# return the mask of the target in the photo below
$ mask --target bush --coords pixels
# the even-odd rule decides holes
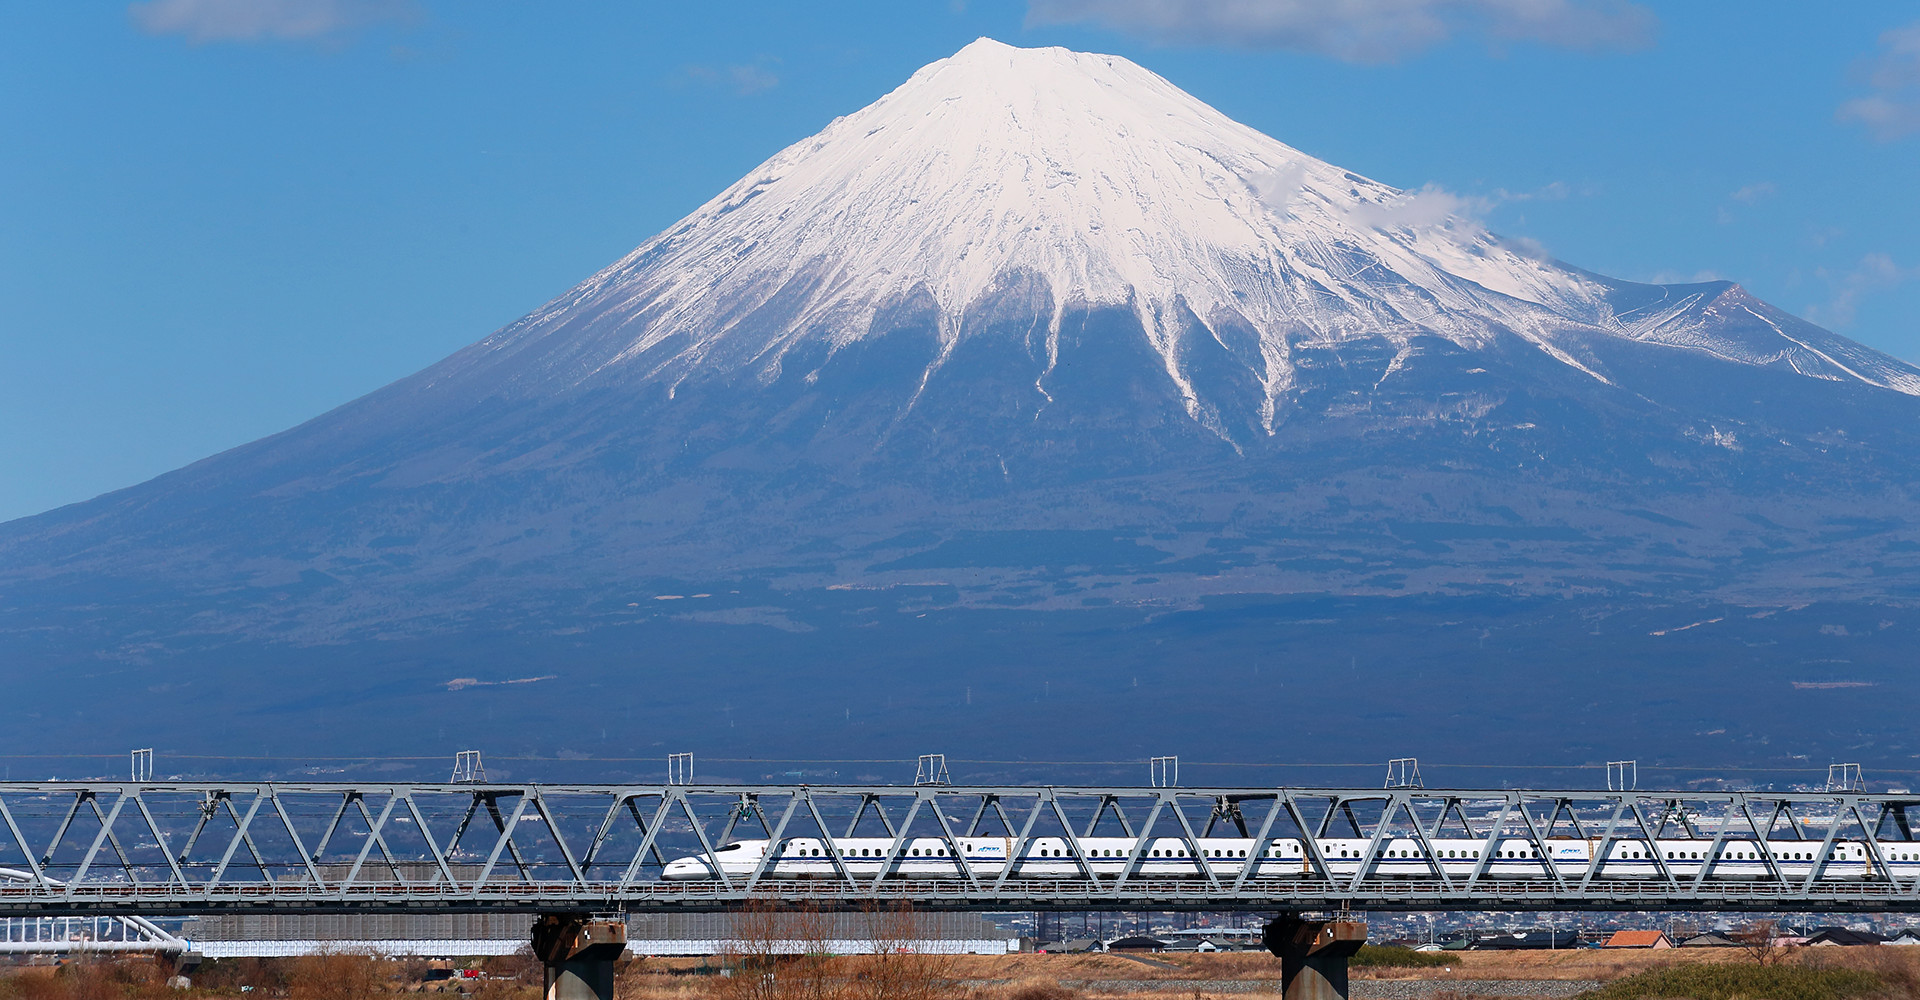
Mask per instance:
[[[1055,981],[1035,979],[1027,979],[1011,985],[1004,995],[1006,1000],[1076,1000],[1081,995]]]
[[[1649,970],[1614,982],[1582,996],[1581,1000],[1647,1000],[1651,998],[1684,998],[1688,1000],[1843,1000],[1880,992],[1886,984],[1876,973],[1846,969],[1812,968],[1788,965],[1690,964]]]
[[[1439,967],[1453,964],[1455,960],[1444,954],[1421,952],[1403,946],[1391,945],[1362,945],[1348,963],[1351,968],[1384,967],[1422,968]]]

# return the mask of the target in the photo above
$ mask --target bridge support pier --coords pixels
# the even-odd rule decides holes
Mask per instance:
[[[588,914],[544,914],[534,923],[531,934],[533,951],[545,966],[545,1000],[614,1000],[615,964],[627,947],[626,925],[623,919],[597,919]]]
[[[1348,1000],[1348,959],[1365,943],[1367,927],[1363,921],[1347,920],[1319,921],[1283,914],[1271,921],[1264,930],[1263,941],[1268,950],[1282,960],[1283,1000]]]

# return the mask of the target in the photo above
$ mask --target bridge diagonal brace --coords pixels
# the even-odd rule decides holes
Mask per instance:
[[[1394,806],[1403,793],[1393,792],[1384,796],[1380,819],[1374,830],[1362,859],[1346,890],[1351,894],[1357,894],[1363,881],[1370,875],[1374,874],[1381,846],[1395,811]],[[1342,809],[1351,822],[1357,823],[1351,810],[1351,800],[1343,800]]]
[[[58,849],[83,803],[92,799],[95,794],[91,789],[84,789],[76,792],[73,800],[55,831],[47,849],[41,856],[40,862],[44,866],[50,866],[54,854]]]
[[[630,798],[624,793],[616,795],[608,807],[582,859],[582,867],[590,871],[593,867],[602,849],[609,840],[620,813]]]
[[[531,791],[533,805],[565,863],[575,884],[584,887],[587,879],[575,855],[569,847],[558,819],[548,807],[539,786],[534,786]]]
[[[1704,864],[1699,866],[1689,890],[1697,893],[1705,883],[1709,873],[1719,867],[1730,824],[1735,808],[1736,799],[1730,798],[1717,826],[1716,835],[1710,844]],[[1652,849],[1651,853],[1658,853],[1658,846],[1650,845]]]
[[[965,847],[961,844],[941,806],[936,792],[926,792],[926,800],[929,808],[941,829],[943,837],[952,852],[952,856],[959,861],[958,866],[971,889],[979,890],[980,885],[978,874],[970,864],[966,863],[967,853]],[[916,796],[916,806],[920,800]]]
[[[269,797],[276,813],[305,869],[317,888],[324,891],[325,883],[316,865],[314,856],[308,852],[279,796],[270,792]]]
[[[775,864],[783,845],[784,832],[799,805],[797,796],[790,796],[778,820],[769,833],[769,839],[760,859],[746,881],[744,888],[749,894],[756,888],[765,875],[768,868]]]
[[[1325,839],[1330,829],[1334,818],[1337,813],[1339,799],[1337,795],[1328,795],[1326,799],[1327,804],[1325,813],[1321,817],[1312,834],[1315,839]],[[1316,795],[1312,797],[1317,801],[1321,797]]]
[[[992,793],[983,793],[979,798],[977,806],[966,828],[966,836],[970,837],[977,836],[982,822],[986,817],[989,807],[997,797]],[[1008,827],[1009,833],[1012,827]]]
[[[1319,843],[1320,836],[1312,832],[1312,828],[1301,811],[1299,804],[1291,792],[1283,789],[1280,795],[1289,818],[1301,833],[1303,853],[1311,869],[1327,886],[1332,887],[1335,881]],[[1329,815],[1333,808],[1329,803]]]
[[[1417,815],[1413,809],[1410,794],[1402,803],[1418,843],[1420,852],[1427,860],[1429,870],[1440,880],[1443,890],[1450,894],[1453,890],[1452,880],[1441,863],[1426,832],[1422,828]]]
[[[838,845],[834,843],[831,837],[830,829],[812,796],[810,790],[804,788],[795,793],[802,798],[813,821],[826,841],[826,853],[842,883],[850,887],[857,887],[858,883],[847,866]]]
[[[483,802],[483,798],[491,795],[491,792],[482,792],[476,791],[472,795],[461,821],[456,827],[455,831],[447,846],[446,850],[449,856],[457,855],[464,837]]]
[[[263,880],[271,878],[265,859],[252,837],[251,830],[252,819],[257,813],[259,807],[271,793],[271,786],[264,786],[256,791],[254,800],[250,804],[247,821],[243,823],[229,796],[220,800],[230,817],[236,824],[235,839],[245,846],[256,867],[261,872]]]
[[[514,863],[522,880],[529,883],[533,881],[530,868],[520,852],[517,843],[512,838],[509,832],[510,823],[503,818],[498,806],[498,793],[489,793],[485,795],[483,803],[496,829],[499,839],[496,843],[496,857],[498,848],[503,842],[508,855]],[[508,793],[516,796],[516,817],[523,813],[521,807],[526,804],[526,794],[524,790]]]
[[[1485,875],[1492,864],[1505,826],[1518,799],[1517,793],[1509,792],[1503,797],[1501,810],[1489,828],[1473,870],[1464,886],[1465,892],[1472,892]]]
[[[123,794],[117,797],[109,814],[102,817],[100,830],[96,835],[73,877],[69,882],[67,895],[70,897],[83,881],[102,845],[111,835],[112,824],[118,817],[128,797]]]
[[[1211,890],[1218,892],[1220,888],[1219,879],[1204,848],[1200,845],[1191,823],[1178,802],[1178,793],[1170,789],[1162,794],[1181,827],[1190,855],[1194,857],[1200,872],[1206,879]]]
[[[1783,799],[1777,803],[1774,815],[1769,824],[1769,833],[1777,825],[1780,818],[1783,814],[1787,821],[1787,827],[1794,840],[1804,840],[1808,839],[1801,824],[1793,812],[1791,802]]]
[[[502,852],[507,852],[515,861],[523,882],[532,882],[530,874],[512,841],[512,835],[525,811],[528,804],[527,797],[522,794],[517,796],[515,806],[507,818],[498,821],[496,840],[481,871],[473,883],[473,888],[476,896],[488,882]],[[487,804],[491,813],[498,817],[497,803],[490,796]],[[720,874],[724,883],[724,873],[716,873]]]
[[[120,865],[122,871],[131,882],[139,882],[137,871],[131,863],[114,830],[112,821],[104,814],[99,805],[97,796],[91,796],[88,801],[101,826],[107,841]],[[138,794],[123,789],[116,799],[113,815],[117,819],[121,808],[129,795]]]
[[[1814,864],[1800,887],[1800,891],[1803,895],[1811,892],[1813,886],[1827,870],[1831,859],[1831,852],[1842,822],[1840,806],[1844,805],[1844,800],[1832,799],[1834,807],[1833,813]]]
[[[1009,847],[1006,861],[994,885],[995,892],[1000,891],[1024,860],[1031,838],[1032,831],[1045,809],[1044,797],[1047,793],[1043,789],[1036,794],[1033,807],[1014,841]]]
[[[761,819],[763,831],[767,826],[763,818],[758,817],[756,812],[757,797],[750,793],[742,793],[734,804],[729,807],[726,820],[714,840],[715,844],[724,845],[731,843],[739,822],[744,816],[753,815]]]
[[[1124,836],[1134,836],[1131,827],[1124,814],[1119,808],[1117,796],[1104,792],[1099,798],[1096,807],[1081,836],[1085,838],[1092,838],[1096,832],[1100,821],[1109,810],[1113,812],[1121,826]]]
[[[182,864],[186,863],[200,837],[211,820],[219,811],[218,801],[231,795],[226,790],[205,792],[198,810],[199,816],[179,854],[179,859]]]
[[[244,841],[252,851],[248,830],[264,799],[264,792],[257,791],[243,818],[232,808],[230,796],[221,796],[220,801],[226,804],[227,810],[235,818],[236,831],[229,840],[212,876],[205,886],[209,891],[220,883],[235,854]],[[257,853],[253,854],[264,876],[266,870]]]
[[[1639,801],[1630,799],[1628,803],[1643,844],[1654,863],[1657,872],[1665,883],[1669,891],[1677,894],[1681,891],[1677,875],[1658,846],[1659,839],[1650,827],[1643,812]]]
[[[1598,843],[1594,845],[1587,869],[1579,884],[1578,891],[1584,894],[1589,890],[1592,883],[1600,874],[1611,857],[1614,848],[1619,822],[1626,809],[1625,797],[1621,796],[1613,799],[1614,805],[1603,834]]]
[[[363,811],[368,813],[367,820],[369,831],[345,877],[338,885],[340,895],[344,898],[350,888],[356,881],[365,864],[367,858],[379,842],[381,832],[399,803],[400,795],[388,795],[377,820],[363,807]]]
[[[1231,891],[1236,894],[1242,892],[1247,882],[1267,860],[1266,854],[1272,844],[1271,831],[1274,824],[1283,811],[1283,803],[1280,797],[1275,796],[1259,827],[1248,857],[1234,880]]]
[[[376,824],[370,809],[365,805],[364,796],[356,797],[355,804],[367,825],[369,830],[368,838],[380,852],[382,860],[394,878],[403,883],[407,881],[395,856],[385,838],[385,822]],[[416,817],[415,823],[424,822]]]
[[[316,843],[313,854],[317,858],[323,858],[340,821],[344,818],[351,802],[360,794],[356,789],[343,792],[338,807],[334,810]]]
[[[1771,830],[1763,833],[1760,829],[1756,819],[1752,812],[1749,799],[1740,795],[1737,799],[1740,814],[1753,834],[1768,875],[1768,881],[1780,885],[1786,885],[1787,881],[1778,863],[1778,859],[1769,836]]]
[[[1870,866],[1878,872],[1891,885],[1897,884],[1897,880],[1882,854],[1877,838],[1865,823],[1859,807],[1859,799],[1854,796],[1849,796],[1848,808],[1863,833],[1863,845],[1868,854]]]
[[[895,867],[905,847],[907,836],[928,793],[917,791],[914,799],[900,827],[896,830],[890,829],[891,837],[890,845],[877,873],[871,884],[872,891],[877,893],[886,879],[895,874]],[[967,868],[966,856],[963,852],[957,856],[957,865],[962,868]]]
[[[435,842],[430,826],[415,801],[414,791],[410,788],[403,788],[400,793],[410,816],[422,840],[431,854],[441,876],[446,879],[450,887],[457,885],[456,877],[450,866],[448,852]],[[383,841],[382,846],[384,852],[385,846]]]
[[[635,881],[649,851],[664,871],[667,861],[657,845],[657,837],[671,811],[672,797],[663,794],[654,813],[654,822],[650,825],[642,820],[635,796],[628,799],[629,809],[642,834],[642,840],[622,877],[619,886],[623,891]]]
[[[880,820],[884,829],[889,837],[897,836],[897,832],[877,794],[865,793],[843,837],[853,838],[861,821],[864,817],[870,806]]]
[[[1545,875],[1559,888],[1564,889],[1565,879],[1553,863],[1551,849],[1546,839],[1541,833],[1523,799],[1521,803],[1520,814],[1527,831],[1527,837],[1534,848]]]
[[[30,845],[22,833],[11,811],[7,806],[3,797],[0,797],[0,821],[4,821],[6,830],[20,848],[36,887],[45,888],[48,884],[48,880],[42,869],[40,860],[36,858]]]
[[[168,846],[166,838],[143,797],[137,791],[132,794],[134,802],[148,829],[155,838],[155,842],[168,864],[173,882],[184,887],[188,883],[184,872]]]

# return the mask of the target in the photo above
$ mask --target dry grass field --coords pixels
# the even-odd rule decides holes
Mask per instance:
[[[1071,955],[823,957],[753,962],[733,976],[714,975],[717,960],[638,958],[624,962],[619,981],[620,1000],[1112,1000],[1160,997],[1207,998],[1272,996],[1271,991],[1208,990],[1208,984],[1234,980],[1278,980],[1279,962],[1264,953],[1151,955],[1148,964],[1115,955]],[[1464,952],[1447,954],[1450,964],[1434,968],[1356,968],[1354,980],[1460,980],[1462,988],[1440,990],[1435,1000],[1467,1000],[1475,995],[1472,982],[1578,980],[1616,984],[1600,1000],[1634,1000],[1678,990],[1712,1000],[1920,1000],[1920,948],[1808,948],[1787,956],[1773,969],[1761,969],[1739,948],[1642,951],[1578,949],[1554,952]],[[477,1000],[537,1000],[541,993],[538,966],[526,958],[474,962],[487,978],[429,980],[427,963],[386,961],[350,954],[303,959],[222,962],[201,969],[189,994],[167,988],[162,967],[139,958],[104,959],[49,966],[0,968],[0,1000],[154,1000],[187,997],[283,998],[287,1000],[360,1000],[416,993],[462,995]],[[1145,992],[1117,985],[1167,981],[1167,989]],[[1502,995],[1523,996],[1525,990],[1506,989]]]

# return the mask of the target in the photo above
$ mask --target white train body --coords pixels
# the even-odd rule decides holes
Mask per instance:
[[[962,837],[955,840],[962,857],[942,838],[907,839],[891,858],[892,838],[783,839],[774,857],[767,860],[768,840],[742,840],[718,849],[714,854],[679,858],[667,863],[662,877],[671,880],[713,879],[715,865],[730,877],[746,878],[765,865],[762,878],[841,878],[831,853],[857,878],[957,879],[965,866],[978,878],[1000,878],[1017,843],[1005,837]],[[1836,839],[1821,864],[1822,842],[1727,840],[1716,853],[1712,839],[1661,839],[1650,850],[1644,841],[1616,840],[1598,878],[1662,879],[1662,865],[1677,878],[1726,880],[1758,880],[1772,877],[1769,866],[1788,879],[1853,880],[1877,877],[1867,843]],[[1194,847],[1179,837],[1149,840],[1131,862],[1131,879],[1204,878],[1208,869],[1220,879],[1238,879],[1244,866],[1253,865],[1249,878],[1301,878],[1314,872],[1299,839],[1275,839],[1254,859],[1252,838],[1198,838]],[[1133,838],[1079,838],[1076,845],[1058,837],[1032,839],[1014,863],[1010,879],[1074,878],[1086,869],[1108,880],[1126,872],[1138,841]],[[1503,880],[1549,878],[1549,865],[1564,878],[1585,877],[1601,839],[1551,838],[1545,841],[1550,857],[1542,858],[1527,839],[1497,841],[1480,877]],[[1369,877],[1431,878],[1436,866],[1453,878],[1468,878],[1480,864],[1486,840],[1431,840],[1432,858],[1416,839],[1383,840]],[[1371,841],[1364,839],[1324,839],[1317,842],[1329,872],[1337,878],[1357,875]],[[1883,862],[1897,877],[1920,878],[1920,843],[1877,843]]]

